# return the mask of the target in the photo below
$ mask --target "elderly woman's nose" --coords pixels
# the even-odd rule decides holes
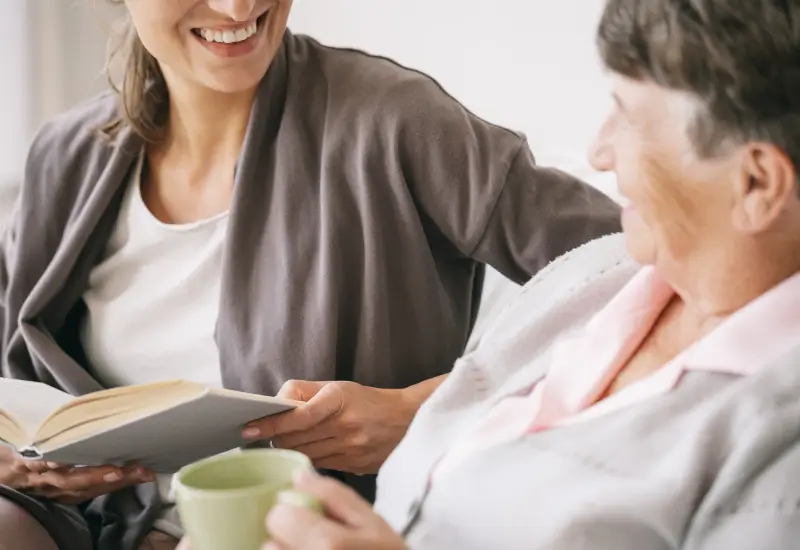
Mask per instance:
[[[590,147],[588,153],[588,161],[595,170],[604,172],[613,170],[614,160],[613,150],[607,138],[601,133],[595,140]]]
[[[246,21],[254,15],[254,11],[256,0],[208,0],[209,6],[214,10],[226,16],[235,21]]]

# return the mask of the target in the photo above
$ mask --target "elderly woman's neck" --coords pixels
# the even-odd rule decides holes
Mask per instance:
[[[239,156],[244,140],[255,95],[255,90],[234,94],[226,94],[204,89],[171,89],[171,95],[167,138],[163,146],[193,164],[204,164],[213,159],[234,163]]]
[[[693,274],[678,278],[671,283],[686,306],[686,314],[693,319],[692,324],[701,332],[709,331],[726,318],[773,288],[800,272],[800,242],[790,246],[741,249],[736,257],[727,262],[722,261],[705,269],[693,269]]]

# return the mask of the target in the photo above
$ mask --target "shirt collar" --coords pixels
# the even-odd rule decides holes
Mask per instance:
[[[534,428],[560,422],[567,422],[582,410],[581,418],[600,415],[669,391],[675,387],[683,372],[690,370],[721,372],[745,376],[767,367],[797,345],[797,330],[800,326],[800,274],[791,277],[743,307],[695,344],[684,351],[658,371],[592,406],[599,393],[604,390],[618,372],[613,363],[624,358],[632,348],[637,346],[674,295],[674,290],[650,267],[645,267],[589,322],[582,336],[561,342],[554,351],[554,365],[544,382],[547,386],[541,397],[541,408]]]

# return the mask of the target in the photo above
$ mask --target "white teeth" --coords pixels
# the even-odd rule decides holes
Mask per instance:
[[[222,31],[204,28],[199,30],[199,35],[208,42],[213,42],[229,44],[242,42],[255,35],[258,29],[257,22],[254,22],[246,27],[235,30],[228,30]]]

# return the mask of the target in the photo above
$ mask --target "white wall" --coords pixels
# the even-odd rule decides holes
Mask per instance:
[[[103,72],[106,56],[108,36],[114,21],[123,11],[122,7],[109,4],[106,0],[98,0],[92,3],[84,0],[9,0],[30,3],[29,23],[35,35],[32,48],[35,58],[32,68],[32,86],[35,92],[32,124],[35,129],[42,121],[107,88],[107,81]]]
[[[28,146],[37,128],[45,120],[106,87],[106,83],[101,73],[104,63],[108,25],[120,8],[115,8],[99,0],[95,11],[90,10],[89,3],[82,0],[3,0],[5,29],[0,35],[0,71],[3,93],[0,103],[0,230],[7,224],[20,183]]]
[[[23,0],[4,0],[4,11],[5,21],[4,30],[0,35],[0,80],[2,82],[3,96],[0,102],[0,191],[4,191],[17,182],[22,168],[28,134],[28,125],[30,113],[30,105],[28,100],[29,58],[27,45],[28,41],[27,16],[27,3]]]
[[[605,82],[594,48],[594,30],[605,0],[404,0],[296,0],[291,26],[294,31],[307,33],[329,44],[356,47],[387,56],[424,71],[435,77],[454,95],[478,114],[495,122],[525,131],[535,152],[559,150],[581,155],[587,147],[609,104]]]

